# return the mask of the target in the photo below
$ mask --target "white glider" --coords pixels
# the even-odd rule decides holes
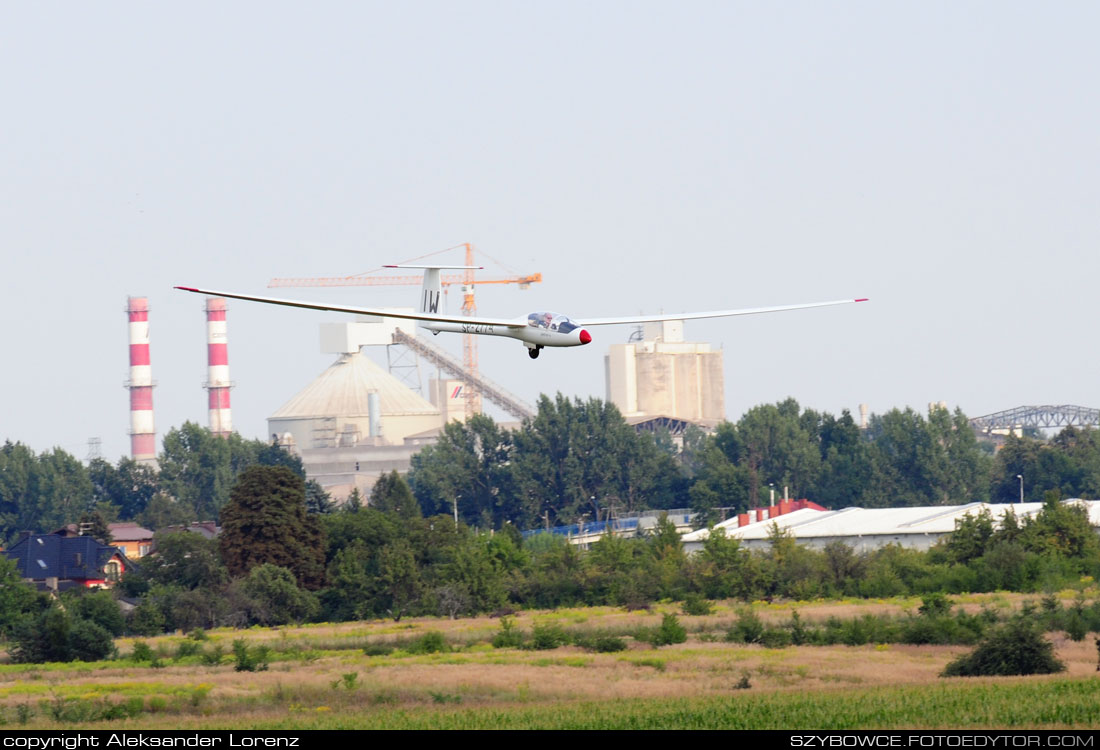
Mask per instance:
[[[434,334],[449,332],[510,337],[523,341],[531,358],[537,358],[543,347],[565,347],[585,345],[593,340],[586,328],[604,325],[637,324],[662,321],[685,320],[759,314],[868,301],[864,298],[768,307],[625,317],[572,319],[564,315],[551,312],[534,312],[522,317],[509,319],[444,315],[438,313],[441,294],[440,270],[480,268],[465,266],[394,265],[385,267],[424,269],[424,278],[417,312],[403,312],[380,308],[371,308],[283,299],[178,286],[179,290],[208,295],[272,304],[361,315],[383,316],[421,321],[421,326]]]

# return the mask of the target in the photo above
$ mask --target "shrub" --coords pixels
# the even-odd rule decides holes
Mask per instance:
[[[678,643],[684,643],[687,639],[687,634],[686,630],[679,622],[678,618],[672,614],[664,614],[661,626],[652,632],[652,639],[649,641],[656,647]]]
[[[392,645],[384,643],[369,643],[363,650],[364,654],[368,656],[385,656],[390,654],[394,651],[394,647]]]
[[[105,628],[90,620],[77,620],[73,621],[69,636],[69,645],[72,657],[77,660],[88,661],[96,661],[106,659],[115,652],[112,634]]]
[[[791,642],[795,645],[803,645],[809,642],[812,637],[812,633],[802,621],[798,610],[793,610],[791,619],[787,624],[791,637]]]
[[[551,650],[566,645],[570,642],[570,638],[563,628],[555,624],[543,624],[539,625],[535,625],[532,632],[532,638],[530,647],[536,650]]]
[[[1082,613],[1076,610],[1071,609],[1067,614],[1065,620],[1065,629],[1068,637],[1077,642],[1083,641],[1088,631],[1088,627],[1085,619]]]
[[[177,660],[196,655],[200,653],[202,649],[198,642],[191,640],[186,640],[179,643],[174,658]]]
[[[233,651],[236,662],[235,671],[266,671],[269,665],[270,649],[265,644],[250,648],[244,640],[238,639],[233,642]]]
[[[777,628],[766,628],[762,634],[760,640],[761,644],[767,648],[785,648],[791,645],[792,639],[791,633],[787,629]]]
[[[713,610],[713,606],[711,602],[699,594],[692,593],[686,596],[682,606],[682,610],[685,615],[696,616],[704,616],[712,614]]]
[[[492,644],[494,648],[518,648],[522,646],[524,638],[522,632],[515,628],[514,618],[506,615],[501,617],[501,628],[494,636],[492,640]]]
[[[135,641],[133,647],[130,658],[136,661],[153,661],[155,656],[149,645],[143,641]]]
[[[1052,644],[1046,640],[1033,620],[1023,617],[1018,617],[996,629],[971,653],[960,657],[947,665],[940,676],[985,676],[1047,674],[1064,671],[1066,666],[1054,656]]]
[[[951,604],[945,595],[941,593],[933,593],[922,597],[922,603],[918,610],[920,615],[927,617],[937,617],[946,615],[950,612]]]
[[[751,608],[746,608],[739,614],[737,622],[727,632],[726,640],[732,642],[755,643],[759,642],[765,629],[763,623]]]
[[[209,666],[215,666],[220,665],[224,654],[224,650],[221,644],[214,644],[209,651],[200,652],[200,659],[203,664]]]
[[[110,593],[105,591],[90,593],[84,593],[70,598],[68,606],[71,615],[76,619],[94,622],[114,636],[121,636],[125,627],[125,619],[118,603]]]
[[[593,646],[593,650],[602,653],[610,653],[622,651],[626,649],[626,642],[621,638],[613,636],[600,636],[595,639]]]
[[[409,653],[416,654],[446,653],[451,650],[445,639],[443,633],[436,631],[429,631],[411,642],[407,648]]]

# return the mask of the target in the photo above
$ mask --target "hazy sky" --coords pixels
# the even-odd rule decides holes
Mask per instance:
[[[149,296],[157,433],[190,419],[206,424],[204,300],[172,289],[176,284],[367,305],[412,305],[417,288],[266,291],[270,277],[351,274],[468,241],[521,273],[543,272],[541,286],[479,288],[478,311],[496,317],[550,308],[576,317],[782,304],[867,296],[870,304],[686,324],[687,337],[724,347],[728,417],[788,396],[833,414],[865,402],[875,411],[942,400],[974,416],[1027,403],[1099,405],[1100,350],[1092,345],[1100,225],[1099,5],[1092,2],[442,2],[0,3],[0,296],[5,344],[0,377],[0,438],[86,455],[88,437],[99,436],[110,461],[129,451],[126,296]],[[266,435],[265,419],[334,359],[319,353],[318,324],[339,316],[231,301],[228,319],[235,427],[247,438]],[[530,402],[541,392],[603,397],[605,349],[631,333],[625,327],[598,329],[592,345],[529,357],[519,341],[482,337],[479,358],[485,373]],[[462,339],[442,333],[436,340],[459,353]]]

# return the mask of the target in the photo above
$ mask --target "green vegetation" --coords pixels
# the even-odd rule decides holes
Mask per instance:
[[[0,533],[85,519],[94,525],[117,516],[157,526],[217,517],[224,529],[218,542],[191,533],[157,533],[156,553],[128,572],[116,593],[64,594],[64,607],[27,589],[7,562],[0,565],[0,635],[10,641],[12,658],[28,661],[109,657],[111,638],[124,633],[149,637],[168,631],[378,618],[441,617],[598,605],[669,614],[669,601],[684,618],[714,618],[714,601],[924,596],[919,612],[903,618],[866,617],[857,621],[764,623],[749,610],[715,631],[714,637],[773,647],[835,643],[975,644],[989,633],[990,616],[951,610],[945,595],[996,590],[1038,592],[1082,587],[1082,579],[1100,577],[1100,543],[1080,508],[1058,502],[1064,494],[1087,495],[1100,485],[1100,440],[1091,430],[1065,430],[1049,443],[1014,438],[994,457],[980,447],[961,412],[896,410],[874,417],[868,430],[860,431],[846,412],[839,417],[802,408],[793,400],[755,407],[709,436],[689,430],[680,446],[664,435],[639,435],[605,402],[564,398],[541,398],[538,415],[513,431],[482,417],[449,425],[438,443],[417,455],[407,481],[394,471],[379,478],[369,498],[335,512],[305,479],[298,458],[264,442],[219,438],[190,423],[167,434],[158,470],[123,459],[115,466],[98,459],[85,468],[61,450],[39,455],[10,441],[0,448]],[[877,506],[1004,499],[1005,476],[1028,475],[1028,491],[1046,500],[1040,514],[995,525],[988,513],[965,517],[951,537],[926,552],[891,546],[863,554],[837,542],[821,550],[803,548],[776,526],[767,549],[749,551],[717,530],[689,557],[667,517],[642,538],[603,537],[587,552],[550,533],[523,537],[519,528],[600,519],[643,507],[695,507],[705,518],[766,501],[769,484],[827,504]],[[596,636],[577,638],[559,623],[539,623],[527,633],[505,619],[496,638],[500,648],[554,649],[567,642],[599,652]],[[1081,640],[1100,630],[1100,606],[1082,595],[1070,606],[1056,605],[1037,614],[1037,627]],[[681,625],[670,622],[658,628],[600,635],[675,643]],[[222,661],[217,650],[178,646],[153,660]],[[120,593],[140,601],[125,619],[112,597]]]
[[[1045,639],[1034,621],[1026,617],[1018,617],[993,630],[974,651],[951,662],[943,671],[943,676],[990,676],[1047,674],[1065,671],[1066,666],[1054,656],[1052,644]]]

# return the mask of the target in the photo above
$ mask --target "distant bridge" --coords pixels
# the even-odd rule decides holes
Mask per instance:
[[[1100,409],[1069,405],[1027,405],[970,419],[971,426],[976,430],[987,433],[997,430],[1008,430],[1026,428],[1057,428],[1070,426],[1081,427],[1100,427]]]

